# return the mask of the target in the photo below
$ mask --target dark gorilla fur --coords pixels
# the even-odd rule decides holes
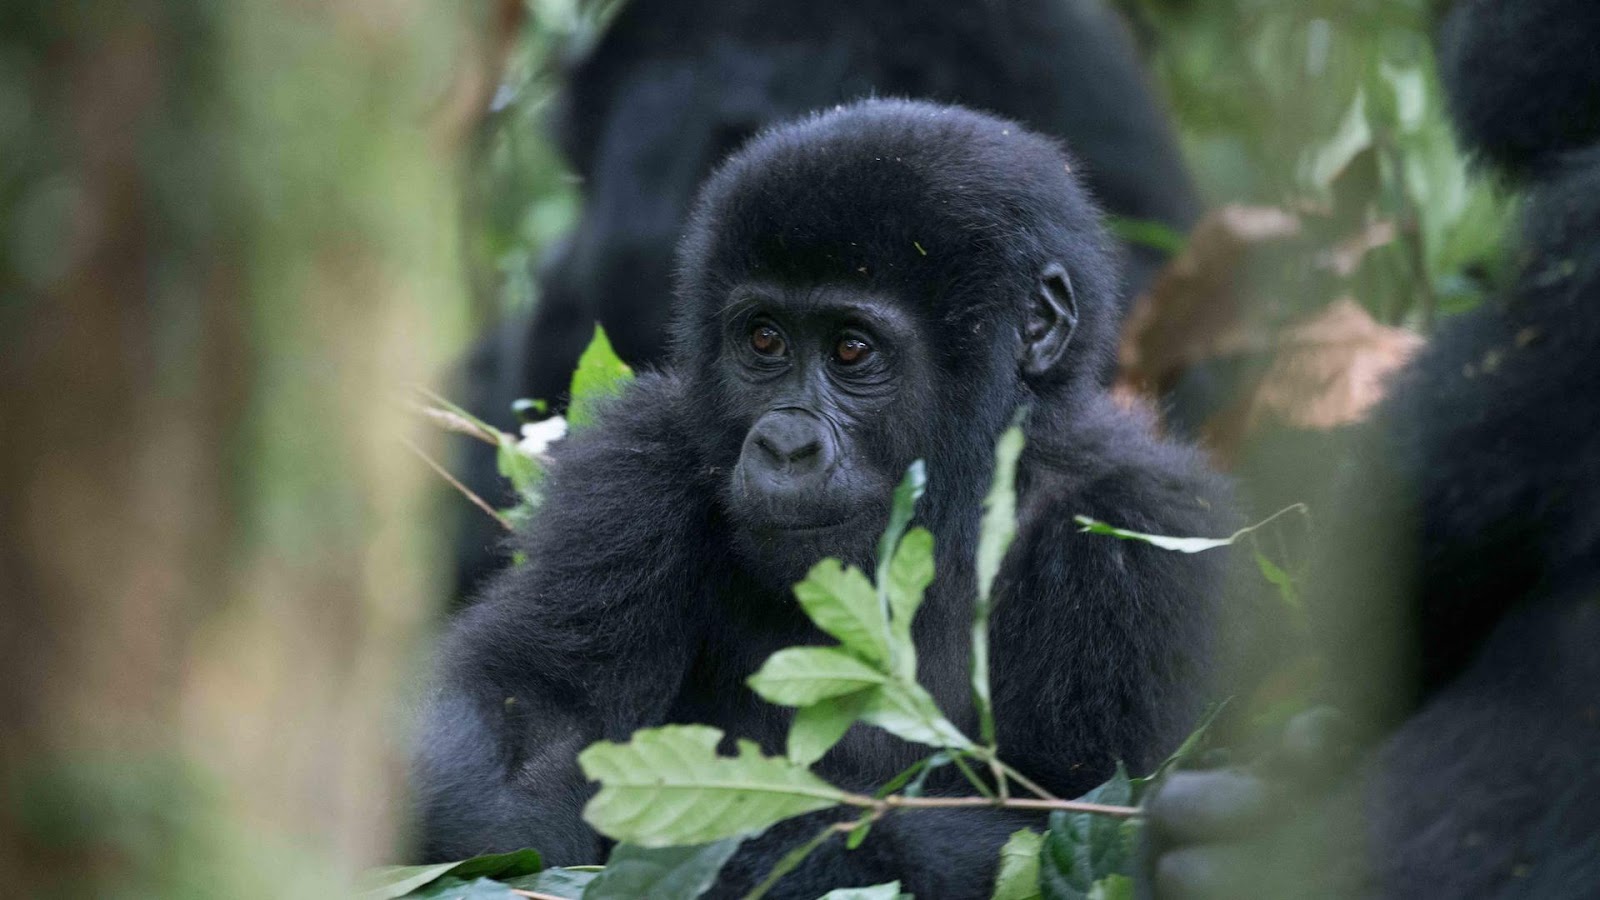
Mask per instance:
[[[893,485],[913,459],[926,459],[930,485],[916,515],[935,535],[940,574],[915,622],[920,677],[955,723],[973,728],[967,666],[976,534],[996,440],[1021,405],[1031,409],[1019,475],[1019,533],[996,586],[994,694],[1000,741],[1008,760],[1060,796],[1076,796],[1110,776],[1118,759],[1139,771],[1155,764],[1191,728],[1205,689],[1221,561],[1078,533],[1071,516],[1081,513],[1164,534],[1216,534],[1232,527],[1227,489],[1191,449],[1155,440],[1142,422],[1114,406],[1104,387],[1119,318],[1116,268],[1095,210],[1056,145],[1000,118],[924,103],[873,101],[839,109],[760,136],[708,181],[683,244],[672,360],[663,372],[643,374],[594,426],[558,444],[545,504],[519,545],[530,561],[495,580],[485,601],[463,612],[440,653],[444,666],[425,728],[417,771],[428,860],[533,845],[555,864],[602,862],[606,845],[578,816],[589,793],[573,758],[589,742],[668,722],[706,722],[780,753],[792,713],[757,699],[743,681],[780,647],[826,642],[793,602],[789,587],[823,554],[870,565]],[[922,897],[987,897],[1000,843],[1031,817],[967,811],[896,816],[880,823],[857,852],[834,841],[779,885],[775,895],[810,899],[833,887],[899,880]],[[856,515],[843,524],[775,538],[764,524],[789,513],[749,501],[753,438],[788,414],[815,424],[840,469],[792,500],[797,510],[822,510],[845,478]],[[860,725],[818,764],[823,776],[856,790],[881,785],[922,751]],[[804,323],[839,315],[873,337],[875,364],[846,389],[845,374],[815,375]],[[725,870],[719,892],[744,889],[817,827],[815,818],[784,824],[746,845]],[[751,315],[782,328],[795,349],[770,376],[750,358]],[[1040,286],[1069,289],[1076,329],[1041,305]],[[1071,337],[1059,357],[1036,357],[1034,331]],[[751,473],[785,486],[789,468]]]
[[[541,266],[536,313],[506,322],[479,344],[468,363],[462,401],[472,412],[502,427],[512,427],[511,404],[520,398],[541,398],[562,406],[576,360],[601,322],[623,359],[635,365],[657,365],[665,357],[672,258],[697,188],[715,165],[760,128],[863,96],[906,97],[956,103],[1017,119],[1029,128],[1064,139],[1074,148],[1090,191],[1112,214],[1188,230],[1199,205],[1164,112],[1149,90],[1125,25],[1101,0],[973,0],[951,3],[908,0],[628,0],[592,52],[573,67],[553,121],[565,158],[583,180],[583,206],[572,232]],[[494,521],[463,504],[459,592],[464,596],[501,561]],[[463,478],[475,492],[498,499],[507,494],[490,447],[466,441]],[[1165,257],[1149,246],[1128,243],[1128,290],[1140,288]]]
[[[1580,898],[1600,896],[1600,389],[1595,362],[1600,353],[1600,70],[1593,49],[1600,36],[1600,6],[1581,0],[1464,0],[1442,22],[1441,66],[1464,142],[1527,187],[1515,284],[1505,296],[1448,324],[1395,386],[1353,462],[1343,490],[1350,502],[1333,527],[1325,560],[1311,583],[1320,644],[1330,652],[1330,698],[1353,714],[1354,769],[1328,786],[1233,771],[1179,774],[1151,801],[1158,854],[1155,883],[1162,897],[1316,896]],[[1288,816],[1267,797],[1300,793],[1300,814]]]

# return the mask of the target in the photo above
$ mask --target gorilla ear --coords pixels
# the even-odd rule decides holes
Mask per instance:
[[[1069,275],[1063,266],[1053,263],[1044,269],[1035,288],[1030,304],[1023,335],[1022,366],[1025,374],[1037,376],[1047,372],[1060,360],[1070,341],[1078,321],[1078,312],[1076,300]]]

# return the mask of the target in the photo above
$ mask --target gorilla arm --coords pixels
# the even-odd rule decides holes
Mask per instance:
[[[532,846],[554,864],[597,863],[603,858],[601,840],[579,817],[590,791],[573,759],[584,746],[601,738],[623,739],[635,729],[659,723],[676,694],[698,641],[693,595],[707,583],[693,535],[704,534],[703,503],[696,499],[675,424],[677,382],[646,375],[605,411],[601,421],[557,446],[543,506],[521,546],[529,562],[502,573],[482,602],[462,614],[441,650],[439,683],[425,716],[416,769],[426,859],[443,860]]]

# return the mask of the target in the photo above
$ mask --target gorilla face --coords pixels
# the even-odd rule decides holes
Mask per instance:
[[[742,437],[724,487],[725,503],[746,547],[768,566],[778,559],[788,575],[828,554],[859,558],[869,551],[885,518],[895,483],[928,439],[924,426],[934,412],[929,355],[915,321],[886,299],[844,286],[785,287],[745,284],[736,289],[722,321],[720,371],[726,420]]]

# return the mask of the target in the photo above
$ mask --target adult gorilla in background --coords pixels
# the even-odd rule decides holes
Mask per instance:
[[[1110,776],[1117,760],[1148,770],[1187,733],[1202,702],[1222,560],[1077,533],[1075,513],[1164,534],[1222,534],[1232,526],[1227,489],[1191,449],[1159,441],[1106,394],[1120,312],[1117,270],[1097,213],[1058,147],[1010,121],[932,104],[872,100],[757,137],[709,181],[682,246],[673,357],[663,372],[643,374],[593,425],[557,446],[545,503],[520,545],[530,562],[502,573],[483,602],[463,612],[441,653],[443,672],[424,731],[418,774],[429,860],[532,845],[558,864],[601,862],[605,844],[578,817],[589,792],[574,757],[587,744],[666,722],[705,722],[780,752],[792,712],[760,701],[743,683],[778,648],[823,642],[789,591],[819,557],[834,555],[869,571],[896,481],[914,459],[926,459],[930,485],[916,516],[935,536],[939,575],[915,624],[920,678],[954,722],[972,728],[968,667],[975,542],[996,440],[1019,407],[1031,408],[1019,473],[1019,533],[1000,574],[993,630],[995,707],[1007,760],[1060,796],[1076,796]],[[780,884],[778,896],[813,898],[828,888],[898,879],[923,897],[987,897],[1000,843],[1027,819],[984,810],[897,816],[878,825],[858,852],[833,844]],[[871,790],[915,760],[919,750],[860,725],[818,764],[821,774],[851,789]],[[817,826],[800,821],[749,843],[725,873],[724,891],[745,887]]]
[[[628,0],[591,54],[576,66],[558,103],[555,132],[565,157],[583,180],[583,205],[574,230],[541,268],[537,311],[502,324],[478,346],[469,362],[462,402],[477,415],[510,430],[514,400],[539,397],[562,407],[576,360],[600,321],[623,359],[637,366],[657,364],[665,353],[672,259],[696,189],[712,167],[757,130],[779,121],[869,95],[949,101],[1015,118],[1034,130],[1063,138],[1073,147],[1091,192],[1112,214],[1188,230],[1198,203],[1163,112],[1148,89],[1124,22],[1096,0]],[[461,503],[465,520],[458,589],[463,596],[500,562],[493,520]],[[479,495],[510,502],[490,447],[468,442],[462,479]],[[1142,286],[1164,257],[1148,246],[1130,246],[1129,291]]]
[[[1527,188],[1516,282],[1505,296],[1447,325],[1396,386],[1343,486],[1348,500],[1308,586],[1332,673],[1329,698],[1348,712],[1352,729],[1331,761],[1301,728],[1268,768],[1178,774],[1152,798],[1155,895],[1163,897],[1312,896],[1593,898],[1600,895],[1600,367],[1600,54],[1600,5],[1588,0],[1462,0],[1441,23],[1439,59],[1453,114],[1468,149]]]

